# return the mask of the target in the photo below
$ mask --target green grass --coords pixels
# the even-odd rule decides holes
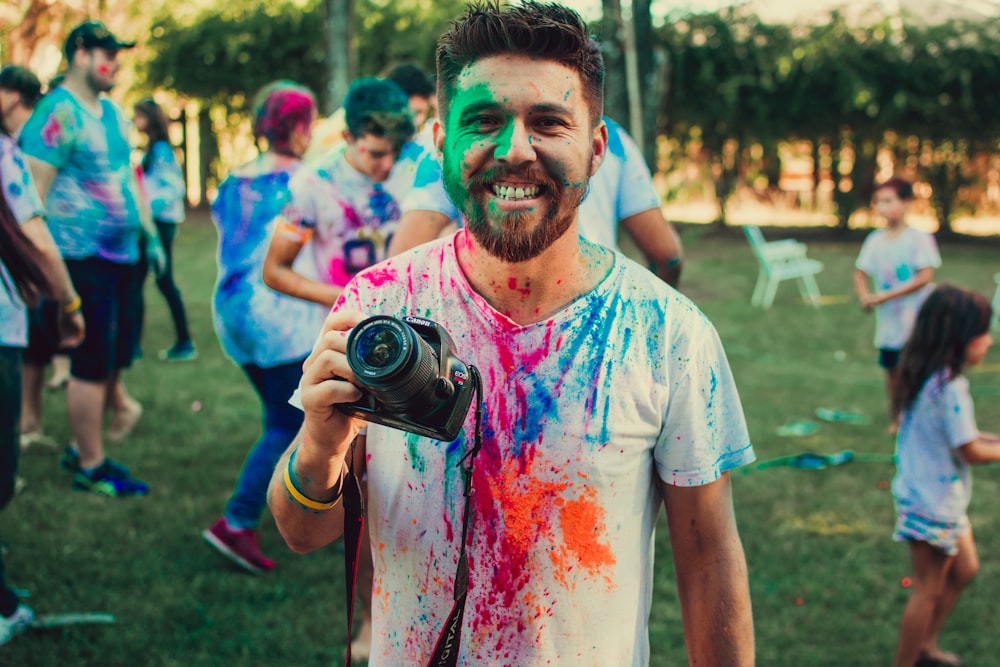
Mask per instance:
[[[116,501],[73,492],[54,455],[34,450],[22,457],[21,473],[29,485],[1,517],[10,583],[31,591],[29,602],[40,613],[98,611],[116,614],[114,626],[84,626],[22,637],[0,650],[0,665],[15,667],[103,666],[206,667],[241,665],[328,667],[339,663],[345,644],[342,554],[334,547],[302,557],[290,553],[267,518],[261,532],[263,549],[280,561],[277,571],[259,579],[236,572],[203,544],[200,534],[221,512],[247,450],[260,431],[256,397],[239,370],[222,355],[211,326],[210,301],[215,274],[215,232],[195,215],[177,237],[178,275],[201,356],[194,363],[166,364],[156,360],[156,351],[172,343],[171,326],[162,297],[149,285],[144,347],[148,356],[125,375],[128,387],[145,407],[145,414],[128,442],[108,449],[153,484],[149,498]],[[749,561],[759,665],[801,667],[886,665],[890,662],[906,593],[899,581],[910,572],[906,548],[890,541],[893,518],[891,493],[883,487],[894,471],[886,463],[854,463],[817,472],[775,468],[734,475],[734,491],[739,525]],[[818,282],[831,303],[817,310],[801,304],[793,284],[782,285],[773,309],[763,312],[748,305],[757,266],[739,229],[716,235],[703,226],[684,228],[688,259],[683,286],[716,324],[728,351],[760,461],[803,451],[890,454],[881,377],[871,343],[874,321],[847,298],[859,237],[840,242],[810,237],[810,254],[826,263]],[[982,560],[982,573],[957,606],[942,642],[978,666],[992,664],[1000,651],[1000,636],[990,630],[1000,603],[1000,524],[991,504],[1000,494],[1000,468],[978,468],[971,514]],[[654,667],[686,664],[668,538],[663,519],[657,538],[657,570],[650,632]],[[944,263],[938,277],[992,294],[997,243],[981,240],[942,247]],[[982,427],[1000,430],[998,354],[992,353],[983,369],[970,374]],[[873,418],[868,426],[821,423],[813,436],[778,438],[774,430],[787,422],[812,418],[818,406],[861,411]],[[63,442],[69,438],[62,393],[46,395],[46,427]]]

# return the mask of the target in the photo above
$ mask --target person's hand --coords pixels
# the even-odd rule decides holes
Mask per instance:
[[[868,311],[872,311],[876,306],[880,305],[881,301],[877,295],[868,294],[861,298],[861,305],[863,310]]]
[[[150,268],[156,277],[160,277],[164,274],[167,265],[165,251],[162,244],[158,238],[148,237],[146,238],[145,252],[147,263]]]
[[[312,352],[303,364],[303,375],[301,383],[301,399],[305,416],[305,439],[303,447],[320,447],[330,456],[344,453],[365,422],[347,415],[336,408],[338,404],[354,402],[361,397],[361,390],[351,383],[356,379],[347,361],[346,352],[347,339],[351,328],[366,318],[361,312],[344,310],[328,315]]]
[[[61,348],[75,348],[83,341],[85,334],[85,325],[83,316],[79,304],[76,307],[68,311],[62,306],[60,306],[57,325],[60,338],[59,344]]]

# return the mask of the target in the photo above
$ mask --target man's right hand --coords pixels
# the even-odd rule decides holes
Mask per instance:
[[[59,344],[60,348],[75,348],[82,342],[85,336],[85,325],[83,315],[79,307],[67,313],[60,304],[60,311],[58,321]]]
[[[361,397],[361,390],[351,383],[356,379],[347,361],[346,347],[350,329],[365,319],[365,315],[356,311],[343,310],[328,315],[312,352],[303,364],[303,375],[301,385],[301,399],[305,415],[304,425],[305,437],[300,447],[312,450],[313,455],[322,452],[328,457],[343,456],[360,429],[365,425],[365,421],[347,415],[336,408],[338,404],[354,402]]]

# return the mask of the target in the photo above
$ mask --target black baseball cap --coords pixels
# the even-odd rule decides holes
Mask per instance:
[[[67,61],[72,61],[73,57],[78,49],[86,49],[101,48],[112,51],[131,48],[135,47],[135,42],[128,42],[118,39],[102,22],[88,21],[77,26],[71,31],[64,45],[64,51]]]

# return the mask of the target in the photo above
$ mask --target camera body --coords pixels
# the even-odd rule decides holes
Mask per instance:
[[[461,430],[474,394],[473,380],[468,366],[455,355],[453,342],[443,327],[425,318],[407,316],[401,319],[389,316],[373,316],[353,327],[347,342],[347,360],[364,393],[358,401],[337,406],[342,412],[373,422],[447,442],[453,441]]]

